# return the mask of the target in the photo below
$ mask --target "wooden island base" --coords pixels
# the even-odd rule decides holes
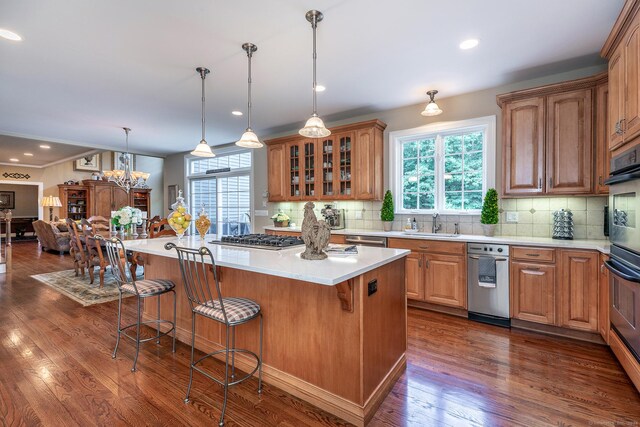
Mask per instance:
[[[404,259],[398,259],[333,287],[231,268],[217,267],[223,296],[245,297],[260,303],[264,318],[263,379],[268,383],[358,426],[366,425],[405,368],[407,343]],[[177,285],[177,336],[180,341],[191,344],[191,313],[176,258],[145,254],[145,277],[149,279],[161,278],[173,280]],[[218,323],[198,316],[196,327],[196,348],[208,352],[220,349],[224,340],[224,327]],[[250,322],[237,327],[236,346],[258,352],[258,322]],[[156,302],[151,300],[144,307],[145,319],[156,318]],[[161,310],[164,315],[171,312],[172,302],[170,297],[163,300]],[[237,356],[236,365],[246,371],[251,365],[251,361]],[[375,286],[373,281],[377,281],[377,290],[369,296],[369,288]]]

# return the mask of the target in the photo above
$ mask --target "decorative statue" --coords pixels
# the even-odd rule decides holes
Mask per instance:
[[[330,226],[323,220],[317,220],[316,216],[313,210],[315,206],[313,202],[306,202],[304,209],[304,215],[301,229],[302,239],[306,246],[305,251],[301,254],[301,258],[308,260],[321,260],[327,258],[327,254],[322,251],[328,245],[330,237]]]

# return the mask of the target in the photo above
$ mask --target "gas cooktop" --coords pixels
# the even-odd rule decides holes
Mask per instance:
[[[279,250],[296,246],[305,245],[302,239],[298,237],[288,236],[281,236],[265,234],[246,234],[248,235],[226,236],[222,236],[220,240],[211,241],[208,243],[250,248],[254,248],[272,250]]]

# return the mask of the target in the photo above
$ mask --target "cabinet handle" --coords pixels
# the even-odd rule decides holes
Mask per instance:
[[[617,135],[621,135],[623,134],[623,130],[622,123],[624,119],[621,120],[617,122],[615,127],[615,131]]]
[[[542,178],[539,178],[539,183],[538,188],[541,189],[542,189]]]
[[[603,177],[601,176],[600,175],[598,181],[599,185],[603,185]]]
[[[427,245],[422,245],[424,246],[419,246],[420,249],[427,249],[430,247]]]
[[[421,268],[422,266],[422,259],[419,259],[418,262],[418,267]]]
[[[429,269],[427,268],[429,268],[429,260],[427,259],[425,259],[425,268]]]
[[[603,274],[604,274],[605,265],[603,264],[601,264],[600,269],[600,273]]]
[[[552,188],[553,184],[553,180],[551,176],[550,178],[549,176],[548,181],[549,188]]]
[[[541,254],[533,253],[528,253],[524,255],[534,257],[539,257],[540,255]]]

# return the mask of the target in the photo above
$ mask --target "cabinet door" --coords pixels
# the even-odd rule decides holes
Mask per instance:
[[[598,290],[599,296],[598,301],[599,305],[598,310],[598,326],[601,336],[608,345],[609,341],[610,320],[609,313],[610,302],[609,291],[609,270],[605,267],[604,263],[609,257],[602,254],[600,256],[599,273],[600,271],[599,277]]]
[[[562,250],[560,259],[562,272],[560,281],[559,326],[582,330],[598,332],[598,281],[599,277],[598,270],[599,257],[597,252],[591,251],[574,251]]]
[[[319,152],[318,156],[321,163],[318,167],[321,171],[320,182],[323,184],[319,188],[321,192],[319,198],[332,199],[336,193],[336,189],[340,186],[338,182],[339,178],[338,167],[334,168],[334,159],[335,155],[333,151],[337,151],[336,137],[332,133],[329,137],[320,139],[318,144]]]
[[[593,162],[592,153],[593,138],[592,133],[592,89],[586,89],[548,96],[546,108],[547,120],[546,147],[546,170],[547,180],[546,193],[551,194],[564,194],[591,193],[593,172],[592,166]]]
[[[596,89],[596,123],[595,130],[596,134],[595,143],[596,172],[594,186],[596,194],[608,194],[609,190],[607,185],[604,185],[604,180],[609,176],[610,170],[610,152],[607,139],[609,134],[608,121],[608,94],[609,92],[608,83],[599,85]]]
[[[376,197],[375,162],[376,151],[381,152],[375,148],[374,130],[370,128],[368,129],[358,130],[356,133],[356,147],[354,167],[353,171],[355,175],[354,183],[355,185],[355,199],[360,200],[372,200]]]
[[[549,265],[512,262],[510,271],[511,293],[511,301],[512,317],[517,319],[539,323],[548,324],[555,324],[555,266]]]
[[[424,277],[422,265],[423,261],[423,254],[412,252],[405,259],[405,277],[407,298],[415,300],[424,300]]]
[[[624,92],[625,96],[624,115],[624,138],[625,142],[630,141],[640,134],[640,15],[637,15],[630,27],[626,32],[626,36],[623,43],[624,49],[623,53],[624,67]]]
[[[89,216],[99,215],[107,218],[111,218],[111,211],[116,210],[113,204],[112,198],[113,192],[113,185],[94,185],[94,192],[91,198],[91,202],[93,209]]]
[[[608,111],[607,118],[608,144],[610,151],[618,147],[623,143],[623,134],[621,126],[621,121],[624,114],[625,87],[624,80],[624,66],[622,54],[624,45],[620,45],[609,60],[608,71]]]
[[[286,156],[287,160],[286,165],[287,175],[287,185],[288,189],[286,195],[286,200],[300,200],[303,193],[304,175],[303,171],[304,165],[304,160],[303,151],[299,142],[286,143]]]
[[[303,192],[303,196],[312,200],[316,195],[315,191],[316,185],[316,140],[312,139],[305,139],[302,143],[302,153],[304,153],[303,164],[304,176],[300,178],[304,180]]]
[[[544,123],[545,117],[543,96],[505,104],[503,111],[503,141],[504,145],[503,160],[503,191],[505,195],[531,195],[544,193],[544,136],[545,128]]]
[[[112,210],[117,210],[125,206],[131,206],[133,203],[131,195],[121,188],[113,185],[112,190],[112,204],[113,206]],[[110,217],[110,212],[107,212],[106,218]]]
[[[461,256],[426,254],[424,258],[425,278],[425,300],[432,303],[439,304],[461,308],[467,308],[467,293],[465,263],[465,258]]]
[[[285,166],[286,162],[285,155],[285,144],[276,144],[274,145],[268,146],[267,151],[268,155],[267,159],[268,163],[268,189],[269,201],[273,202],[285,200]]]
[[[334,164],[339,168],[334,170],[334,177],[337,171],[336,181],[338,198],[342,198],[349,199],[354,198],[353,187],[354,172],[353,165],[355,153],[354,142],[354,137],[352,132],[349,132],[335,135],[335,139],[337,146],[337,151],[335,151]]]

